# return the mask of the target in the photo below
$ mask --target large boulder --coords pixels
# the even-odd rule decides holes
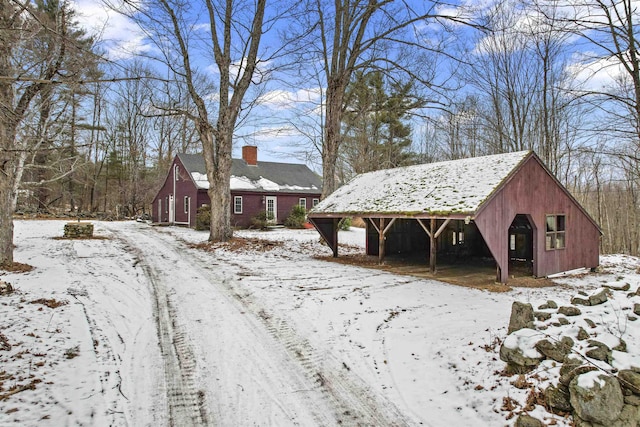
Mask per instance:
[[[534,329],[534,313],[532,305],[527,303],[523,303],[517,301],[512,304],[511,314],[508,329],[508,335],[515,331],[525,328]]]
[[[502,361],[507,362],[507,369],[510,373],[517,374],[522,374],[530,371],[540,363],[545,357],[536,350],[535,345],[543,336],[539,331],[527,328],[523,328],[509,334],[501,345],[499,354]]]
[[[531,416],[527,414],[522,414],[520,415],[519,415],[515,422],[514,427],[544,427],[544,423],[538,419]]]
[[[620,417],[624,404],[624,399],[620,384],[616,378],[598,371],[591,371],[575,377],[571,382],[569,386],[571,404],[574,409],[576,416],[585,421],[597,424],[605,425],[610,425]]]

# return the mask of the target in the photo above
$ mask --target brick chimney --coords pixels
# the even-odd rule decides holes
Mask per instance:
[[[255,146],[243,146],[242,149],[242,159],[249,165],[257,165],[257,147]]]

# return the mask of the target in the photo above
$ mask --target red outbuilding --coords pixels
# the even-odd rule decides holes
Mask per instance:
[[[294,205],[299,205],[309,209],[319,203],[321,192],[321,178],[305,165],[301,164],[257,161],[257,146],[243,146],[242,151],[242,159],[233,159],[230,184],[231,192],[231,226],[247,227],[252,224],[251,220],[260,212],[265,212],[272,217],[274,224],[282,224],[291,211]],[[152,222],[195,226],[197,210],[201,206],[211,204],[207,191],[209,186],[203,156],[195,154],[178,154],[174,159],[166,178],[153,201],[152,208]]]
[[[332,249],[334,256],[338,256],[337,222],[343,217],[360,216],[367,224],[366,254],[378,255],[381,261],[387,253],[424,253],[429,260],[431,271],[436,270],[436,253],[456,262],[466,262],[473,259],[493,259],[497,270],[497,280],[506,284],[512,270],[524,267],[534,276],[541,277],[579,268],[596,268],[599,263],[600,228],[587,212],[532,151],[518,152],[405,167],[361,174],[326,198],[307,215]]]

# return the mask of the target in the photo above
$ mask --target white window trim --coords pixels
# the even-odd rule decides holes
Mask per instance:
[[[314,207],[319,204],[320,200],[317,198],[313,198],[312,201],[312,207]]]
[[[234,214],[242,214],[243,212],[243,200],[242,196],[234,196]],[[240,202],[240,208],[238,211],[237,207],[238,209],[238,199]]]
[[[184,212],[185,213],[189,213],[189,196],[184,196],[183,202]]]
[[[298,201],[299,206],[303,207],[306,211],[307,206],[306,205],[307,199],[305,198],[299,198],[299,203]]]

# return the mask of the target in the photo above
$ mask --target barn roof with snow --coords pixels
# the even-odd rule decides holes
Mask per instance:
[[[358,175],[345,185],[334,192],[313,209],[313,213],[345,213],[354,215],[370,213],[381,213],[390,214],[399,213],[411,215],[437,213],[474,213],[489,197],[532,152],[528,151],[519,152],[456,160],[375,171]]]
[[[437,249],[456,256],[484,258],[493,257],[497,266],[498,280],[506,283],[513,260],[525,263],[535,276],[543,276],[582,267],[592,268],[598,265],[600,228],[587,212],[531,150],[383,170],[360,174],[330,195],[309,212],[308,217],[324,238],[337,256],[338,248],[338,222],[342,217],[361,216],[367,225],[367,254],[379,256],[381,261],[386,253],[427,251],[431,270],[435,274],[435,253]]]

